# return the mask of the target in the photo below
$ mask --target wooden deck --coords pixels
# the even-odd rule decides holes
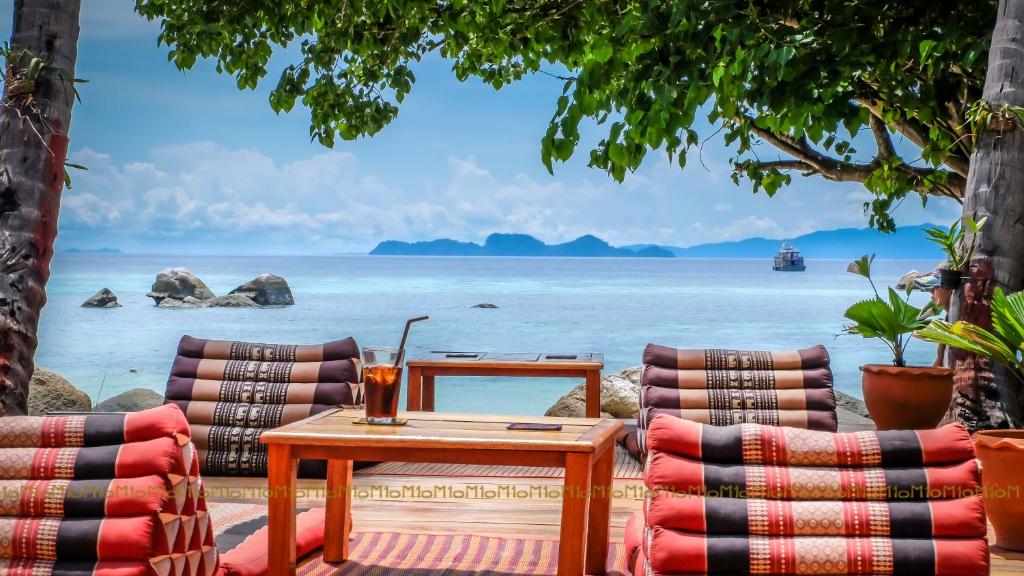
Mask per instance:
[[[561,503],[557,490],[562,487],[562,479],[506,478],[469,478],[394,476],[357,476],[354,481],[353,510],[355,531],[389,531],[435,533],[464,533],[510,537],[527,536],[558,538]],[[616,495],[612,504],[612,539],[621,541],[626,519],[642,507],[642,483],[638,480],[615,480]],[[262,479],[206,478],[210,499],[221,501],[261,501],[260,491],[266,487]],[[992,576],[1024,576],[1024,553],[1007,551],[992,547]],[[323,481],[300,480],[298,506],[303,507],[323,506]],[[508,491],[519,491],[519,496],[508,496]],[[545,496],[544,489],[557,492]]]

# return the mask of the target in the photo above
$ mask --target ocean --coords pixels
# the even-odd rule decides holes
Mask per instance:
[[[847,306],[872,294],[866,280],[845,271],[848,261],[808,260],[806,273],[772,272],[769,260],[690,260],[686,259],[343,256],[319,257],[243,257],[58,254],[53,261],[48,303],[42,314],[37,363],[67,377],[97,401],[140,386],[162,393],[179,338],[184,334],[204,338],[286,343],[318,343],[354,335],[359,345],[397,345],[406,318],[426,314],[432,319],[414,326],[410,339],[410,355],[436,350],[480,351],[603,352],[606,374],[640,364],[643,347],[650,342],[683,347],[791,349],[823,343],[830,351],[837,389],[861,397],[859,365],[892,361],[883,342],[839,335]],[[219,296],[263,272],[287,278],[296,300],[295,306],[258,309],[162,309],[145,296],[159,270],[178,266],[191,269]],[[437,410],[540,415],[575,383],[558,379],[438,378]],[[875,282],[891,284],[910,269],[930,270],[935,262],[902,260],[875,262]],[[115,291],[124,307],[112,309],[85,309],[79,305],[103,286]],[[934,345],[914,340],[907,351],[910,363],[931,364]],[[479,303],[493,303],[497,309],[472,308]],[[915,293],[913,302],[920,305],[928,295]]]

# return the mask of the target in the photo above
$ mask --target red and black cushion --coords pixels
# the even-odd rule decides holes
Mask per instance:
[[[176,406],[164,406],[136,413],[0,418],[0,531],[0,573],[21,576],[77,575],[90,576],[212,576],[219,567],[199,472],[199,462],[184,416]]]
[[[989,561],[984,507],[980,492],[980,477],[970,437],[962,426],[954,424],[936,430],[867,432],[842,434],[749,424],[715,427],[660,414],[654,418],[646,436],[648,457],[644,480],[649,493],[644,509],[627,524],[627,548],[636,576],[696,574],[906,574],[964,576],[988,573]]]

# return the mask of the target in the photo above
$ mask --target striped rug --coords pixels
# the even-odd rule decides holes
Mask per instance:
[[[547,539],[508,538],[471,535],[453,535],[355,532],[351,544],[349,561],[336,565],[327,564],[318,556],[300,565],[296,576],[448,576],[555,575],[557,571],[558,541]],[[620,576],[626,574],[624,545],[620,542],[613,542],[609,547],[608,576]]]
[[[392,462],[384,462],[354,472],[358,476],[415,476],[438,477],[476,477],[499,478],[564,478],[564,469],[555,467],[506,466],[494,465],[426,463]],[[615,479],[641,479],[643,470],[642,464],[634,459],[620,446],[616,445],[615,465],[613,473]]]
[[[318,552],[302,561],[297,570],[297,576],[478,576],[556,575],[557,570],[558,540],[543,538],[508,538],[474,535],[450,535],[415,533],[356,532],[352,534],[349,561],[338,565],[324,563]],[[222,554],[245,538],[234,538],[234,531],[250,534],[266,525],[266,505],[251,503],[208,502],[209,509],[219,550]],[[609,546],[608,576],[624,576],[626,562],[623,542],[612,541]]]

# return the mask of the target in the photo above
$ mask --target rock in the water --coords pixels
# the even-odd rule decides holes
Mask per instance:
[[[194,308],[195,305],[171,298],[164,298],[159,301],[157,305],[160,307],[169,308]]]
[[[641,367],[634,367],[604,377],[601,382],[601,407],[602,417],[615,418],[635,418],[639,410],[640,382]],[[546,416],[577,417],[583,417],[585,413],[585,384],[581,384],[560,399],[546,412]]]
[[[253,299],[246,295],[240,294],[230,294],[223,296],[219,296],[196,305],[202,307],[258,307],[259,305]]]
[[[470,308],[492,309],[497,309],[498,307],[497,305],[489,303],[481,303],[473,306]]]
[[[192,297],[199,300],[208,300],[215,297],[214,293],[207,287],[203,281],[190,271],[184,268],[174,268],[161,271],[158,275],[147,296],[153,298],[158,306],[167,299],[172,299],[180,301],[184,301],[186,297]]]
[[[294,305],[294,299],[289,286],[284,278],[271,274],[263,274],[229,292],[229,294],[237,294],[247,296],[256,304],[263,306],[288,305]]]
[[[162,405],[164,403],[164,399],[162,395],[149,389],[141,388],[135,388],[112,397],[96,405],[93,411],[100,412],[134,412],[144,410]]]
[[[166,298],[160,302],[159,307],[172,308],[183,308],[187,309],[219,307],[260,307],[249,297],[242,294],[231,294],[212,298],[207,300],[200,300],[193,297],[187,297],[183,300],[178,300],[171,298]]]
[[[58,374],[37,366],[30,380],[29,386],[28,409],[30,415],[44,415],[51,412],[64,411],[90,411],[92,402],[89,396],[84,392],[76,388],[69,380]]]
[[[107,288],[103,288],[83,303],[81,307],[98,308],[109,308],[120,307],[116,294]]]

